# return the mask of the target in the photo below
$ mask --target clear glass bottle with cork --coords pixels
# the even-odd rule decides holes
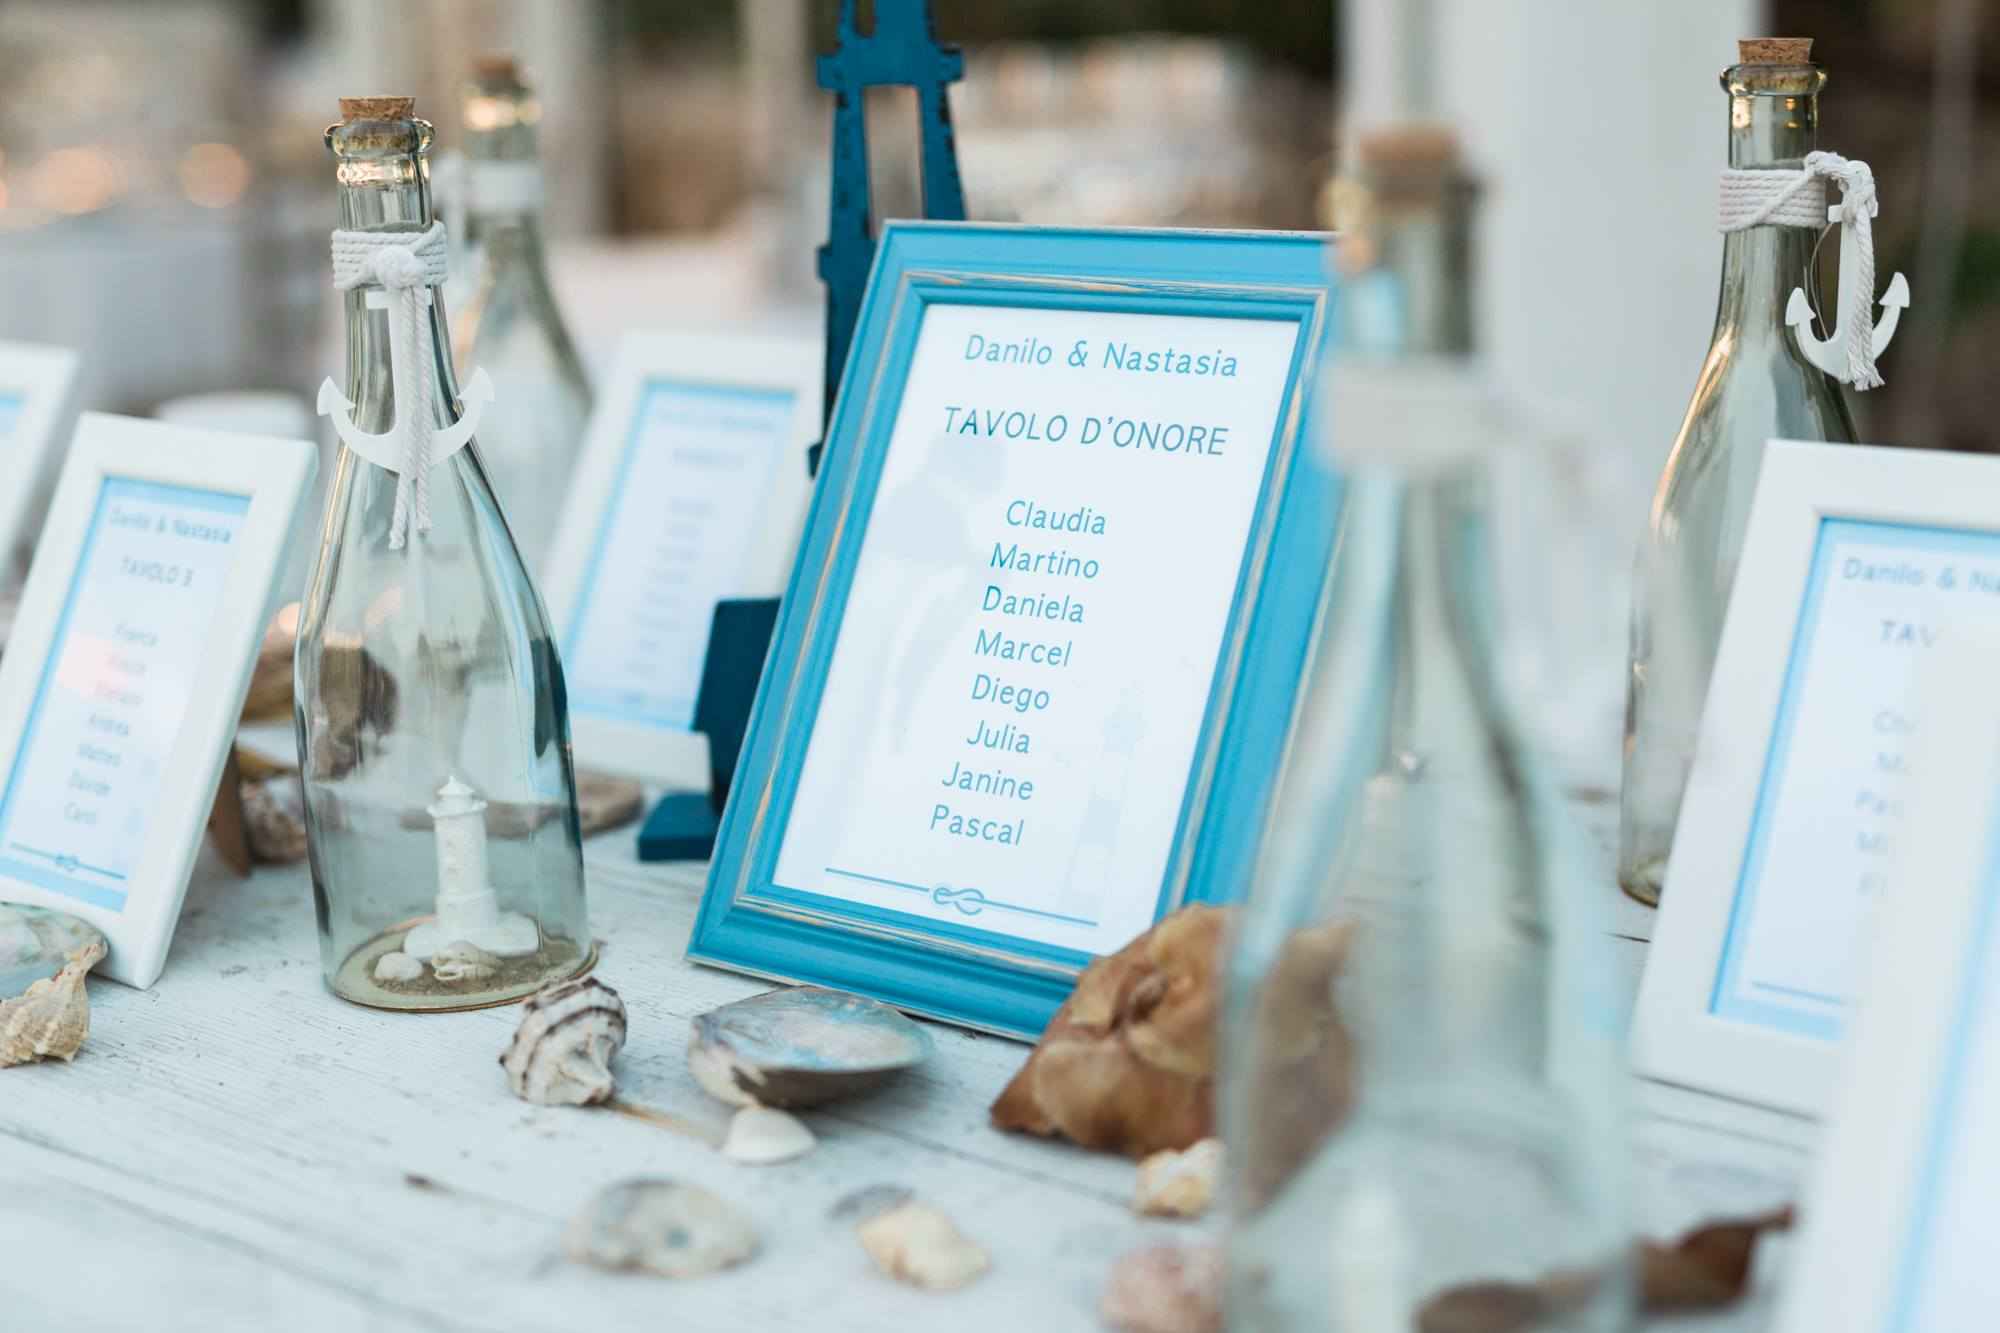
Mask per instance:
[[[446,237],[433,220],[425,156],[433,133],[406,98],[342,99],[342,119],[325,136],[338,164],[339,228],[334,235],[336,285],[345,291],[348,367],[344,393],[329,379],[320,396],[340,438],[314,571],[303,604],[295,667],[295,712],[306,804],[309,855],[325,975],[335,994],[366,1005],[409,1010],[457,1009],[510,1001],[585,970],[595,957],[586,919],[580,838],[562,673],[546,614],[499,508],[472,433],[491,394],[480,375],[463,397],[456,383],[442,299]]]
[[[471,286],[456,342],[460,364],[484,367],[508,385],[508,401],[481,433],[483,456],[518,546],[531,572],[542,572],[593,405],[590,386],[555,298],[547,270],[541,225],[544,179],[537,151],[538,103],[512,58],[500,56],[480,59],[463,103],[464,159],[461,182]]]
[[[1726,232],[1717,317],[1708,352],[1658,487],[1635,570],[1624,746],[1619,875],[1626,892],[1646,903],[1658,902],[1765,442],[1771,438],[1852,443],[1856,431],[1838,382],[1808,359],[1787,319],[1794,289],[1815,290],[1812,261],[1825,214],[1796,221],[1773,219]],[[1720,76],[1728,101],[1728,163],[1733,172],[1800,172],[1816,146],[1823,71],[1810,61],[1811,39],[1753,39],[1740,42],[1739,61]]]
[[[1231,939],[1219,1107],[1231,1157],[1227,1314],[1229,1327],[1273,1331],[1475,1328],[1512,1310],[1519,1328],[1611,1331],[1627,1327],[1631,1308],[1622,1176],[1623,1035],[1596,891],[1539,760],[1523,745],[1499,670],[1487,486],[1497,463],[1530,441],[1511,431],[1476,369],[1468,295],[1471,194],[1448,135],[1402,133],[1363,145],[1360,173],[1342,187],[1342,280],[1363,289],[1330,372],[1329,460],[1346,477],[1341,540],[1266,848]]]

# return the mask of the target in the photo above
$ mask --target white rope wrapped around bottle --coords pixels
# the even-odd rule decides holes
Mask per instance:
[[[388,295],[395,421],[402,457],[391,528],[390,549],[402,549],[412,524],[419,534],[430,530],[428,487],[437,394],[435,350],[428,346],[425,291],[447,281],[448,247],[444,224],[435,222],[424,232],[401,232],[336,230],[332,234],[332,256],[335,287],[343,292],[370,285],[382,287]]]
[[[1884,383],[1876,365],[1873,312],[1875,271],[1872,220],[1880,210],[1873,175],[1867,163],[1822,150],[1806,155],[1801,171],[1725,168],[1720,181],[1719,226],[1726,233],[1769,224],[1816,229],[1839,222],[1843,255],[1852,254],[1861,298],[1841,303],[1848,382],[1861,391]],[[1838,184],[1842,201],[1831,209],[1827,202],[1826,181]]]

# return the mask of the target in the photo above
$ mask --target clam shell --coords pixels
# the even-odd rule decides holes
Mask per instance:
[[[93,945],[104,945],[104,937],[93,925],[66,914],[34,906],[0,903],[0,1000],[23,994],[32,983],[55,977],[70,958]]]
[[[615,1271],[640,1271],[670,1278],[693,1278],[738,1264],[755,1255],[759,1240],[753,1224],[733,1206],[705,1189],[665,1179],[635,1179],[614,1185],[597,1195],[573,1218],[564,1235],[564,1251],[572,1260]]]
[[[811,987],[771,991],[706,1012],[693,1018],[688,1064],[697,1081],[714,1096],[738,1106],[809,1107],[870,1090],[929,1057],[934,1045],[925,1029],[887,1005],[841,992]]]

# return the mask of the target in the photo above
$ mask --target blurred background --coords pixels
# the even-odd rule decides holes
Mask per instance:
[[[1364,123],[1416,116],[1454,124],[1483,183],[1477,316],[1482,346],[1507,390],[1616,458],[1638,494],[1664,458],[1706,343],[1721,243],[1712,229],[1714,174],[1723,156],[1724,102],[1715,82],[1742,34],[1811,34],[1832,80],[1823,102],[1822,145],[1871,161],[1881,184],[1880,268],[1906,270],[1917,295],[1878,392],[1859,399],[1865,437],[1965,449],[2000,450],[2000,425],[1983,409],[1988,352],[2000,330],[2000,75],[1983,0],[1596,0],[1009,0],[935,0],[939,36],[967,48],[968,76],[952,93],[961,166],[974,216],[1049,222],[1315,227],[1338,149]],[[587,358],[598,364],[626,328],[818,321],[812,258],[826,212],[827,103],[811,84],[811,55],[832,45],[834,0],[11,0],[0,8],[0,336],[67,344],[83,351],[82,405],[138,412],[193,391],[279,388],[306,395],[335,364],[325,243],[332,216],[332,171],[320,138],[341,93],[413,92],[447,148],[457,140],[459,88],[477,56],[515,52],[540,88],[557,282]],[[907,98],[871,104],[880,213],[913,210],[913,110]]]

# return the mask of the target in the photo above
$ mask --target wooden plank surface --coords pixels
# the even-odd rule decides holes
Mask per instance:
[[[686,1119],[695,1132],[683,1135],[607,1111],[531,1107],[508,1094],[496,1062],[517,1011],[428,1016],[387,1015],[337,1002],[321,984],[309,886],[303,869],[265,870],[240,883],[203,860],[164,977],[147,993],[93,981],[93,1034],[78,1062],[0,1072],[0,1327],[76,1331],[349,1330],[615,1328],[876,1330],[950,1322],[956,1331],[1092,1329],[1102,1280],[1115,1257],[1148,1241],[1214,1229],[1135,1219],[1126,1207],[1134,1169],[1118,1160],[991,1131],[985,1109],[1026,1048],[941,1027],[937,1059],[886,1094],[807,1117],[823,1144],[807,1157],[778,1167],[737,1167],[701,1140],[721,1133],[728,1111],[699,1091],[684,1068],[685,1034],[692,1014],[762,989],[762,983],[684,964],[680,958],[701,884],[699,868],[636,866],[628,830],[596,840],[589,856],[593,927],[604,943],[599,975],[626,997],[632,1031],[620,1065],[621,1095]],[[1792,1198],[1814,1135],[1805,1123],[1673,1089],[1634,1084],[1635,1220],[1655,1235]],[[636,1174],[693,1180],[737,1201],[760,1225],[766,1253],[741,1269],[688,1284],[603,1275],[559,1259],[561,1227],[594,1190]],[[962,1293],[922,1294],[880,1278],[830,1209],[852,1189],[878,1183],[904,1184],[943,1208],[993,1253],[993,1272]],[[1719,1318],[1675,1323],[1676,1330],[1754,1330],[1768,1318],[1770,1271],[1754,1301]],[[1636,929],[1613,922],[1611,941],[1633,986],[1644,951]]]

